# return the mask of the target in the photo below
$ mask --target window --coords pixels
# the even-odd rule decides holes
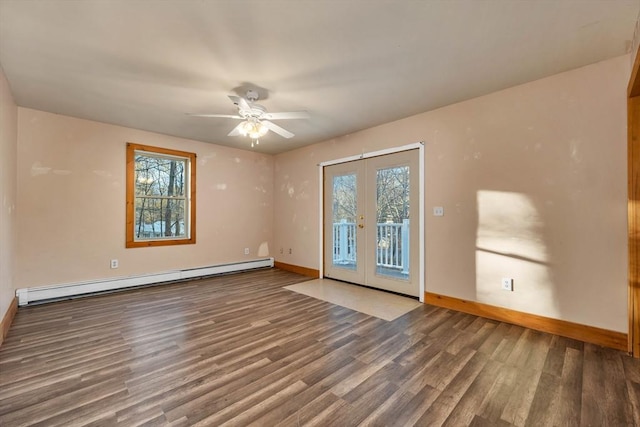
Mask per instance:
[[[196,155],[192,153],[128,143],[127,147],[126,228],[126,248],[195,243],[195,183]]]

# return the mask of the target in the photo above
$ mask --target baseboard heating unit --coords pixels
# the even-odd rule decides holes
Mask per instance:
[[[16,289],[16,294],[19,306],[24,306],[31,303],[70,298],[90,294],[155,284],[169,283],[184,280],[261,268],[274,267],[274,258],[267,258],[250,261],[194,268],[182,270],[176,270],[144,275],[114,278],[41,287]]]

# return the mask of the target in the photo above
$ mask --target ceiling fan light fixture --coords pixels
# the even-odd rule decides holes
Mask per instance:
[[[250,134],[251,137],[255,139],[256,139],[265,135],[269,130],[268,128],[263,125],[263,124],[258,122],[257,125],[257,132]]]
[[[241,124],[239,130],[240,134],[244,136],[248,136],[252,139],[257,139],[265,135],[269,130],[268,128],[258,121],[246,121]]]

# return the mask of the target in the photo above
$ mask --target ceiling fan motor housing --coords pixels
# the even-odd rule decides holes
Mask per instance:
[[[253,102],[257,101],[259,99],[259,95],[257,92],[257,91],[252,90],[248,90],[246,94],[246,98],[248,101]]]
[[[249,110],[241,108],[238,109],[238,114],[245,119],[250,118],[254,118],[258,119],[262,117],[266,112],[266,108],[261,105],[257,104],[251,104]]]

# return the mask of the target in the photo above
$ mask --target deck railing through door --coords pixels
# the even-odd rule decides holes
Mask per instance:
[[[409,272],[409,230],[410,224],[409,219],[404,219],[402,223],[393,223],[389,222],[377,224],[376,237],[376,266],[399,270],[406,274]],[[333,265],[354,265],[356,261],[356,223],[343,221],[333,224]]]

